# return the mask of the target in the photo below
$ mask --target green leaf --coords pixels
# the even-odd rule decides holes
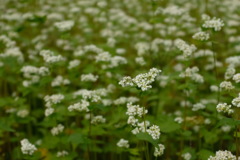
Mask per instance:
[[[157,146],[158,142],[157,140],[153,140],[151,136],[149,134],[145,133],[139,133],[135,136],[140,140],[143,140],[149,142],[154,145]]]
[[[173,132],[179,129],[180,129],[180,125],[174,121],[174,119],[170,117],[165,115],[161,115],[156,122],[159,127],[160,125],[161,132],[167,132],[165,133]]]
[[[80,133],[75,133],[71,135],[70,135],[68,139],[69,142],[76,145],[83,144],[88,144],[89,143],[89,139],[87,137]]]
[[[208,160],[209,157],[213,155],[214,155],[214,153],[208,150],[203,149],[198,152],[199,159],[204,160]]]

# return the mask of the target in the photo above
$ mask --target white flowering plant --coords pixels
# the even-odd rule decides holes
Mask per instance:
[[[96,160],[100,159],[119,160],[175,160],[240,160],[240,32],[239,28],[240,24],[240,0],[211,0],[201,1],[173,0],[167,1],[159,0],[42,0],[0,0],[0,139],[0,159],[15,160],[38,160],[42,159],[51,160]]]

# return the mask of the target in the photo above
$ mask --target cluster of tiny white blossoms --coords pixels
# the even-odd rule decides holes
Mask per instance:
[[[234,67],[230,66],[229,66],[226,71],[224,77],[226,79],[231,79],[234,75],[236,71],[236,69]]]
[[[136,115],[140,117],[142,117],[145,113],[146,115],[148,111],[146,110],[143,109],[145,108],[138,106],[140,105],[134,105],[131,103],[127,103],[127,110],[126,114],[129,116],[136,116]],[[130,124],[133,125],[135,124]]]
[[[23,73],[24,78],[28,79],[23,81],[23,85],[24,87],[28,87],[33,84],[38,83],[41,77],[49,75],[49,69],[46,67],[39,67],[38,69],[38,67],[27,65],[29,66],[24,66],[21,68],[21,72]]]
[[[93,82],[97,81],[98,77],[97,75],[93,75],[92,73],[88,74],[85,74],[81,75],[81,81],[85,82],[83,81],[89,81]]]
[[[59,55],[55,55],[52,51],[48,50],[42,50],[42,52],[41,50],[39,54],[43,57],[43,58],[46,63],[51,63],[49,64],[55,63],[60,61],[64,61],[65,59],[63,56]]]
[[[74,111],[74,110],[82,112],[80,111],[84,111],[89,112],[88,106],[91,104],[87,101],[83,99],[82,101],[81,99],[81,103],[79,102],[69,106],[68,109],[70,112]]]
[[[55,136],[63,132],[64,128],[65,127],[61,124],[58,124],[57,126],[51,129],[51,133],[54,137]]]
[[[192,38],[197,40],[204,41],[208,40],[210,37],[209,33],[201,31],[196,33],[192,36]]]
[[[153,87],[149,84],[151,84],[161,71],[162,70],[159,70],[155,68],[151,68],[149,72],[147,73],[140,74],[136,76],[136,77],[132,79],[132,78],[128,76],[123,78],[119,83],[122,87],[130,86],[134,86],[135,85],[143,91],[145,91]]]
[[[21,150],[23,154],[33,155],[32,154],[38,149],[34,146],[36,145],[31,144],[28,139],[24,139],[22,140],[21,141]]]
[[[196,111],[201,110],[206,108],[207,107],[203,104],[201,103],[197,103],[193,105],[192,111]]]
[[[48,95],[44,97],[45,105],[47,107],[45,111],[45,116],[49,116],[50,115],[54,112],[54,107],[53,109],[52,105],[60,103],[64,98],[64,95],[60,94],[55,94],[53,95]]]
[[[235,88],[230,81],[224,81],[220,83],[220,89],[223,90],[229,91]]]
[[[227,114],[231,114],[235,111],[234,110],[230,108],[233,106],[226,104],[228,103],[219,103],[216,108],[218,112],[229,113]]]
[[[207,159],[210,160],[237,160],[236,157],[237,156],[234,156],[231,152],[226,150],[224,151],[220,151],[222,150],[218,151],[217,151],[215,156],[211,156]]]
[[[69,20],[65,21],[59,22],[54,23],[54,26],[62,32],[71,30],[75,23],[73,22],[75,21]]]
[[[70,80],[69,79],[65,79],[60,75],[59,75],[51,82],[51,86],[54,87],[61,86],[62,85],[66,85],[70,84]]]
[[[94,116],[91,121],[91,124],[95,124],[96,126],[96,124],[105,123],[106,122],[106,118],[105,118],[101,115],[96,115],[98,116]]]
[[[27,117],[29,114],[29,110],[25,109],[21,109],[23,110],[19,110],[17,113],[17,116],[23,118]]]
[[[233,80],[237,83],[240,83],[240,73],[238,73],[233,76]]]
[[[56,156],[59,157],[64,157],[68,155],[69,153],[67,151],[63,150],[64,151],[58,151]]]
[[[120,139],[117,143],[117,146],[123,148],[129,148],[130,144],[129,146],[129,141],[124,139]]]
[[[121,97],[113,101],[113,104],[118,105],[124,104],[127,103],[131,103],[129,102],[134,103],[139,101],[139,98],[130,96],[131,97]]]
[[[102,98],[102,97],[107,95],[109,91],[105,89],[102,88],[102,89],[93,90],[81,89],[73,93],[73,98],[76,98],[80,96],[81,97],[86,100],[88,100],[92,102],[99,102]]]
[[[186,58],[191,56],[196,50],[197,49],[195,45],[191,45],[187,44],[184,40],[180,39],[176,39],[175,42],[176,47],[181,51],[183,52],[183,56]]]
[[[81,61],[77,59],[70,61],[68,67],[68,69],[72,69],[80,65]]]
[[[204,24],[202,26],[205,28],[211,28],[215,30],[213,31],[220,31],[221,29],[224,25],[223,21],[219,18],[213,17],[215,18],[210,19],[210,17],[208,17],[207,20],[205,20]]]
[[[192,156],[191,154],[187,152],[187,153],[182,154],[183,159],[186,160],[191,160]]]
[[[163,155],[165,148],[166,147],[162,144],[158,144],[157,148],[156,146],[154,152],[154,156],[157,157]]]
[[[155,140],[159,139],[161,132],[160,134],[160,130],[159,126],[155,125],[151,125],[153,126],[149,127],[149,129],[147,129],[147,132],[150,136],[151,134],[151,137]]]
[[[183,72],[179,74],[181,75],[178,75],[183,78],[186,78],[187,77],[198,83],[203,83],[204,81],[204,80],[203,76],[196,72],[200,72],[199,71],[198,67],[194,66],[196,67],[188,68]]]
[[[232,104],[237,107],[240,107],[240,94],[239,92],[239,96],[235,98],[232,100]]]

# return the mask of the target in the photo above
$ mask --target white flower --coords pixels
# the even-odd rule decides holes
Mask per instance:
[[[192,156],[191,155],[190,153],[186,153],[182,154],[183,159],[186,160],[190,160]]]
[[[63,133],[64,127],[62,124],[58,124],[57,126],[51,129],[51,132],[53,136],[55,136],[61,133],[62,131]]]
[[[156,157],[163,155],[165,148],[166,147],[162,144],[158,144],[158,147],[155,147],[154,154],[155,158]]]
[[[144,66],[146,63],[143,57],[136,57],[135,60],[136,63],[142,66]]]
[[[200,31],[202,32],[198,32],[193,35],[192,38],[197,40],[204,41],[208,40],[210,36],[209,37],[209,33],[204,32]]]
[[[182,123],[183,122],[183,118],[181,117],[177,117],[173,120],[178,123]]]
[[[227,90],[228,91],[234,89],[234,87],[230,81],[224,81],[220,83],[220,88],[223,90]]]
[[[147,128],[147,133],[152,136],[152,137],[154,140],[159,139],[161,132],[160,134],[160,130],[159,126],[155,125],[152,125],[148,130]]]
[[[206,107],[205,105],[201,103],[196,103],[198,104],[194,104],[192,110],[193,111],[197,111],[203,109],[207,108]]]
[[[240,107],[240,92],[238,97],[233,99],[232,102],[233,105],[237,107]]]
[[[233,76],[233,80],[237,83],[239,83],[240,81],[240,73],[238,73]]]
[[[81,100],[81,103],[79,103],[79,102],[69,106],[68,109],[70,112],[75,111],[73,110],[80,111],[80,112],[83,111],[89,112],[88,106],[91,104],[89,102],[85,100]]]
[[[50,107],[49,107],[45,109],[45,116],[47,117],[53,113],[54,112],[54,108]]]
[[[20,110],[17,112],[17,116],[22,117],[20,118],[24,118],[29,115],[29,111],[26,109],[22,109],[24,110]]]
[[[60,55],[54,55],[54,53],[52,51],[48,50],[41,50],[39,54],[43,57],[44,61],[51,64],[51,63],[55,63],[60,61],[64,61],[66,59]]]
[[[178,49],[183,52],[183,56],[186,58],[191,56],[196,49],[197,49],[196,46],[192,45],[188,45],[186,42],[181,39],[177,39],[176,41],[175,39],[175,44]]]
[[[81,61],[77,59],[70,61],[68,67],[68,69],[71,69],[76,67],[80,65]]]
[[[32,155],[37,149],[34,145],[29,142],[28,139],[25,139],[21,140],[21,150],[23,154],[25,154]]]
[[[124,139],[120,139],[118,143],[117,144],[118,147],[125,148],[129,148],[129,141]]]
[[[99,116],[94,116],[91,121],[92,125],[93,124],[105,123],[106,122],[106,118],[105,118],[101,115],[97,115]]]
[[[219,103],[216,108],[218,112],[221,112],[231,114],[234,112],[231,108],[232,106],[231,105],[227,105],[227,103]]]
[[[66,21],[58,22],[54,23],[54,27],[55,25],[59,30],[63,32],[66,31],[70,30],[74,25],[74,21],[68,20]]]
[[[85,74],[81,75],[81,81],[85,82],[83,81],[89,81],[93,82],[97,81],[98,77],[96,74],[96,76],[90,73],[91,74]]]
[[[51,86],[54,87],[61,86],[62,85],[66,85],[70,84],[70,81],[68,79],[64,79],[61,75],[59,75],[52,81]]]
[[[65,150],[57,152],[57,157],[64,157],[68,155],[69,153],[66,151]]]
[[[212,28],[216,31],[220,31],[221,29],[224,25],[223,21],[219,18],[217,19],[215,16],[214,18],[207,20],[206,20],[202,26],[205,28]]]
[[[219,150],[221,151],[217,151],[215,156],[214,157],[212,156],[209,157],[208,160],[236,160],[236,156],[234,156],[231,152],[226,150],[224,151],[223,151]]]
[[[130,86],[132,86],[134,85],[132,78],[129,76],[125,77],[118,83],[123,87]]]

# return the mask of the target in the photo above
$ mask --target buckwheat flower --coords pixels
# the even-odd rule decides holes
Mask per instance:
[[[60,94],[54,94],[52,95],[48,95],[44,97],[45,102],[52,104],[57,104],[61,102],[64,98],[64,95]]]
[[[97,74],[96,76],[90,73],[91,74],[85,74],[81,75],[81,81],[84,81],[82,82],[87,81],[96,82],[98,78]]]
[[[54,26],[60,30],[58,31],[62,31],[62,32],[71,30],[71,29],[74,25],[74,21],[68,20],[66,21],[58,22],[54,23]]]
[[[148,130],[147,128],[147,133],[152,136],[152,137],[154,140],[159,139],[160,135],[160,130],[159,126],[155,125],[152,125]]]
[[[107,66],[110,68],[116,67],[120,65],[121,64],[127,64],[127,59],[123,57],[119,56],[115,56],[110,59],[110,64]]]
[[[128,119],[127,123],[133,126],[136,126],[138,122],[138,119],[133,116],[129,116]]]
[[[50,75],[49,74],[49,69],[46,67],[40,67],[38,70],[38,74],[42,76]]]
[[[132,86],[134,85],[132,78],[129,76],[125,77],[118,83],[123,87],[130,86]]]
[[[45,116],[47,117],[52,114],[53,114],[54,110],[54,108],[50,107],[49,107],[45,109]]]
[[[51,129],[51,132],[53,136],[55,136],[63,132],[64,128],[65,127],[61,124],[58,124],[57,126]]]
[[[22,109],[24,110],[20,110],[17,112],[17,116],[23,118],[27,117],[29,115],[29,111],[26,109]]]
[[[166,147],[162,144],[158,144],[157,148],[156,146],[154,152],[154,156],[157,157],[163,155],[165,148]]]
[[[211,85],[210,88],[211,91],[214,92],[218,92],[218,88],[219,90],[218,86],[214,85]]]
[[[146,63],[143,57],[136,57],[135,60],[136,63],[142,66],[144,66]]]
[[[215,156],[211,156],[207,159],[210,160],[236,160],[236,156],[234,156],[231,152],[226,150],[224,151],[220,151],[222,150],[218,151],[217,151]]]
[[[224,81],[220,83],[220,88],[223,90],[227,90],[227,91],[231,90],[235,88],[230,81]]]
[[[120,139],[117,143],[117,146],[123,148],[129,148],[129,141],[124,139]]]
[[[209,33],[205,32],[201,32],[203,31],[199,32],[198,32],[193,35],[192,38],[197,40],[204,41],[208,40],[210,38]]]
[[[192,110],[193,111],[197,111],[203,109],[207,108],[206,107],[205,105],[201,103],[196,103],[198,104],[194,104]]]
[[[183,122],[183,118],[181,117],[177,117],[173,120],[176,122],[180,124]]]
[[[216,108],[218,112],[221,112],[231,114],[234,112],[231,108],[232,106],[231,105],[227,105],[227,103],[219,103]]]
[[[101,115],[97,115],[99,116],[94,116],[91,121],[92,125],[93,124],[105,123],[106,122],[106,118],[105,118]]]
[[[144,111],[143,107],[138,106],[140,105],[133,105],[132,103],[128,103],[127,106],[127,110],[126,114],[130,116],[134,116],[139,115],[137,116],[141,117],[148,112],[146,109]]]
[[[61,75],[59,75],[52,81],[51,86],[54,87],[61,86],[62,85],[66,85],[70,84],[70,81],[68,79],[64,79]]]
[[[236,71],[234,67],[230,66],[231,67],[228,67],[226,71],[224,76],[226,80],[227,79],[231,79],[234,75]]]
[[[73,110],[80,111],[80,112],[83,111],[89,112],[88,106],[91,104],[89,102],[85,100],[81,100],[81,103],[79,103],[79,102],[69,106],[68,109],[70,112],[75,111]]]
[[[238,97],[233,99],[232,102],[233,105],[237,107],[240,107],[240,92]]]
[[[183,52],[183,56],[186,58],[191,56],[193,53],[194,52],[195,52],[197,48],[195,47],[197,46],[192,45],[188,45],[186,42],[181,39],[177,39],[176,41],[175,39],[175,44],[178,49]]]
[[[230,132],[231,128],[231,126],[227,125],[225,125],[221,127],[221,130],[224,132]]]
[[[111,56],[109,52],[103,52],[99,53],[95,58],[97,63],[98,62],[109,62],[111,60]]]
[[[68,155],[69,153],[66,151],[65,150],[57,152],[57,155],[55,156],[60,157],[64,157]]]
[[[233,76],[233,80],[237,83],[240,83],[240,73],[238,73]]]
[[[215,30],[213,31],[220,31],[221,29],[224,25],[223,21],[219,18],[218,19],[215,17],[209,20],[206,20],[202,26],[205,28],[211,28]]]
[[[43,58],[46,63],[51,63],[49,64],[54,63],[61,61],[63,61],[66,59],[60,55],[54,55],[54,53],[52,51],[48,50],[42,50],[42,52],[41,50],[39,54],[43,57]]]
[[[34,146],[36,145],[31,144],[28,139],[24,139],[22,140],[21,141],[21,150],[23,154],[33,155],[32,154],[38,149]]]
[[[70,61],[68,67],[68,69],[71,69],[76,67],[80,65],[81,61],[77,59]]]
[[[186,160],[190,160],[192,156],[191,155],[190,153],[186,153],[182,154],[183,159]]]

